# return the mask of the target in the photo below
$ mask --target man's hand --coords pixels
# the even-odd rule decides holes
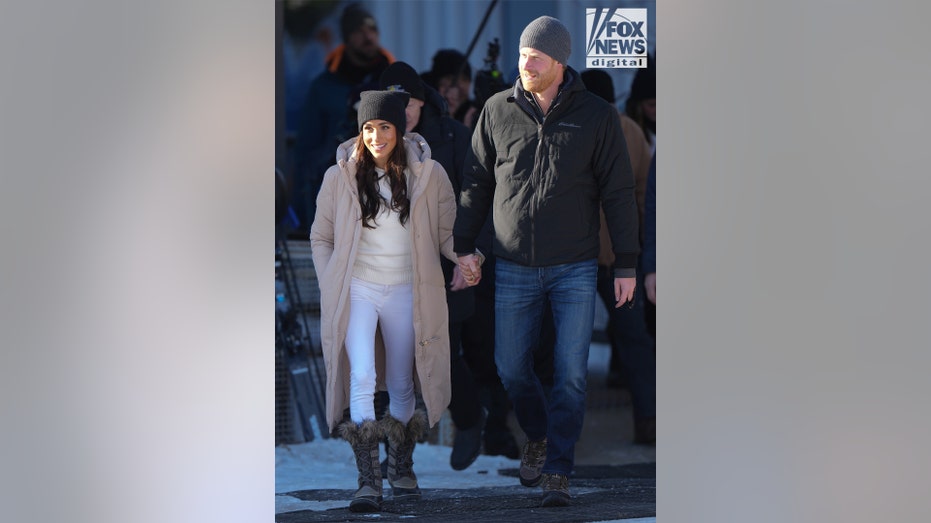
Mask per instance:
[[[646,274],[645,279],[645,288],[647,297],[651,303],[656,304],[656,272]]]
[[[475,254],[470,254],[458,257],[458,267],[467,285],[472,286],[477,285],[481,278],[481,266],[479,256]]]
[[[615,297],[616,301],[615,307],[619,308],[625,303],[629,302],[633,305],[633,300],[636,283],[636,277],[631,277],[627,278],[614,278]]]

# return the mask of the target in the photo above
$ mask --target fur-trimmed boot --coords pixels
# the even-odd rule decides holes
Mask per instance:
[[[354,494],[349,507],[350,512],[380,512],[382,499],[382,480],[379,463],[379,445],[383,436],[382,428],[379,422],[375,420],[366,420],[360,425],[348,420],[339,424],[337,428],[339,436],[351,444],[355,457],[358,471],[358,489]]]
[[[425,413],[421,410],[416,410],[407,425],[394,418],[389,414],[382,419],[385,434],[389,442],[388,465],[388,481],[392,488],[392,494],[395,499],[419,499],[421,494],[413,468],[413,453],[415,445],[427,428],[427,419]]]

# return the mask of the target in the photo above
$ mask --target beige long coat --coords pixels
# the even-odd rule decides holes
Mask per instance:
[[[415,386],[423,396],[430,426],[435,424],[449,404],[451,393],[450,384],[448,318],[445,291],[445,282],[440,263],[441,253],[453,261],[457,260],[453,247],[452,232],[456,211],[455,196],[447,175],[441,165],[430,158],[430,148],[418,133],[409,133],[402,139],[408,155],[407,181],[411,208],[407,225],[411,238],[413,273],[413,316],[415,335]],[[317,200],[317,209],[310,235],[313,260],[321,293],[321,340],[326,369],[326,415],[331,432],[343,417],[343,412],[349,405],[350,366],[344,345],[350,312],[349,290],[353,265],[361,232],[361,214],[355,177],[357,165],[353,152],[356,137],[338,146],[337,164],[327,169]],[[384,391],[385,353],[379,331],[376,335],[377,388]]]

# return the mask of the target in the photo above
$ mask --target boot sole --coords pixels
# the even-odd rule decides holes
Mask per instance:
[[[541,507],[555,507],[568,506],[570,503],[570,496],[560,493],[547,493],[543,498],[541,503]]]
[[[356,513],[362,513],[379,512],[381,509],[381,499],[373,500],[375,499],[362,498],[351,500],[349,507],[349,511]]]
[[[526,479],[520,476],[520,481],[521,485],[528,487],[536,487],[541,483],[542,479],[542,473],[533,479]]]
[[[418,489],[408,489],[402,488],[392,487],[392,499],[401,501],[410,500],[418,500],[422,498],[422,492]]]

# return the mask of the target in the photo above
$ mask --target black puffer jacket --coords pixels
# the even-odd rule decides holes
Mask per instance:
[[[485,105],[473,134],[470,163],[466,170],[454,231],[456,253],[472,252],[489,207],[493,205],[495,255],[526,266],[550,266],[596,258],[599,251],[599,201],[603,203],[615,256],[615,276],[634,277],[639,250],[637,205],[634,191],[635,185],[625,141],[615,109],[601,98],[586,90],[576,71],[567,66],[565,80],[548,114],[544,119],[533,101],[528,100],[519,78],[513,89],[493,95]]]

